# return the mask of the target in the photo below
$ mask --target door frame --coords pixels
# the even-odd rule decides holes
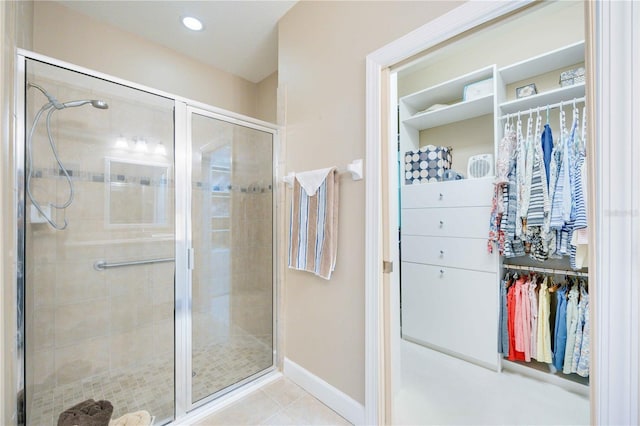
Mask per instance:
[[[277,369],[277,319],[278,275],[277,266],[278,254],[276,237],[277,227],[276,207],[278,194],[276,190],[277,174],[278,133],[276,128],[236,117],[230,117],[224,114],[187,103],[176,101],[175,119],[176,123],[176,194],[184,194],[180,197],[176,197],[176,214],[185,218],[181,227],[176,224],[176,299],[180,309],[176,308],[176,354],[181,355],[176,357],[176,401],[177,413],[189,413],[240,388]],[[217,390],[204,398],[194,402],[192,392],[193,379],[192,375],[193,343],[192,323],[193,313],[193,273],[195,269],[194,261],[195,257],[193,238],[194,228],[191,215],[193,207],[192,170],[193,147],[192,140],[194,115],[217,120],[271,134],[272,138],[272,236],[272,317],[272,365],[222,389]],[[178,385],[178,375],[185,379]]]
[[[592,322],[591,422],[595,424],[637,424],[640,417],[638,408],[640,359],[640,315],[640,293],[632,278],[640,275],[640,238],[640,173],[636,167],[640,162],[640,151],[631,142],[640,135],[640,122],[631,118],[640,114],[640,82],[632,78],[640,72],[640,30],[632,24],[640,20],[640,2],[585,2],[586,14],[586,71],[594,77],[588,82],[589,124],[590,181],[589,194],[594,201],[590,206],[590,240],[598,242],[590,247],[590,278],[592,293],[590,308]],[[396,383],[392,382],[397,362],[394,358],[393,339],[400,334],[391,330],[391,339],[385,340],[384,330],[395,323],[384,314],[398,309],[389,303],[397,301],[397,296],[385,297],[383,259],[398,263],[398,250],[390,250],[390,260],[383,257],[385,241],[397,241],[397,193],[395,151],[393,124],[395,119],[388,68],[461,33],[531,4],[530,0],[509,2],[468,2],[368,55],[366,59],[366,138],[365,297],[365,424],[381,424],[385,422],[385,405],[390,403]],[[398,272],[389,275],[390,293],[398,286]]]

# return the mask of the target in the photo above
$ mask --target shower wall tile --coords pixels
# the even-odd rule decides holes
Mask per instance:
[[[55,310],[55,344],[56,348],[60,348],[70,345],[76,346],[93,337],[103,337],[109,335],[109,300],[104,297],[99,299],[95,299],[90,302],[86,302],[62,305],[58,305]]]
[[[97,242],[89,243],[82,241],[75,241],[64,237],[58,238],[57,251],[58,252],[57,257],[59,262],[82,263],[87,263],[92,266],[97,260],[103,260],[105,251],[103,244]]]
[[[33,308],[33,339],[32,341],[33,349],[37,351],[40,350],[53,347],[55,342],[54,337],[54,330],[55,308],[51,305],[43,305]]]
[[[105,184],[100,182],[90,182],[74,181],[75,198],[73,203],[67,210],[67,217],[70,222],[74,222],[78,220],[94,220],[105,221]]]
[[[167,358],[167,353],[170,357],[174,351],[174,323],[172,317],[155,323],[153,327],[153,350],[156,355],[164,355],[164,358]]]
[[[154,303],[153,308],[152,317],[154,324],[162,321],[169,320],[173,323],[174,315],[174,301],[162,303]]]
[[[110,329],[111,333],[120,333],[140,327],[150,325],[153,323],[154,306],[150,302],[149,298],[142,296],[137,296],[134,300],[129,296],[120,296],[111,298],[110,303]],[[141,292],[140,295],[145,294]]]
[[[86,261],[77,263],[59,263],[56,272],[56,304],[61,305],[83,302],[104,298],[108,293],[108,289],[103,275],[93,269],[92,263]]]
[[[44,231],[37,232],[35,231],[31,234],[31,238],[27,239],[26,243],[28,247],[31,247],[28,259],[32,259],[39,264],[50,263],[56,263],[58,254],[56,249],[57,245],[56,241],[56,237],[54,233],[48,229],[48,225],[41,224],[31,226],[34,228],[37,227],[41,227]]]
[[[70,346],[64,348],[56,349],[55,354],[55,365],[57,380],[57,385],[61,385],[73,382],[96,374],[105,371],[109,366],[110,343],[108,338],[94,338],[94,339],[86,340],[76,345]]]
[[[43,305],[50,305],[54,303],[55,297],[55,289],[56,265],[52,264],[37,264],[32,267],[32,272],[27,274],[27,287],[27,291],[32,290],[29,298],[33,304],[33,307],[37,307]]]
[[[148,283],[145,276],[147,275],[146,266],[138,266],[134,267],[130,267],[114,268],[96,272],[105,278],[109,293],[112,298],[120,296],[127,296],[132,302],[146,297],[150,297]]]
[[[31,367],[28,367],[27,373],[31,376],[30,382],[35,385],[40,389],[47,388],[52,388],[55,384],[55,375],[54,350],[43,350],[41,351],[34,351],[32,359]]]
[[[111,354],[110,367],[115,370],[124,368],[138,364],[149,360],[155,356],[153,348],[154,338],[154,326],[145,326],[147,327],[138,328],[125,332],[112,334],[108,339]]]

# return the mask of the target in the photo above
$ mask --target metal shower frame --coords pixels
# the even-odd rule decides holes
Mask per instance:
[[[17,252],[17,349],[14,360],[17,370],[16,393],[25,388],[25,229],[26,223],[25,170],[26,68],[27,60],[33,60],[173,100],[174,104],[174,132],[175,154],[174,158],[175,186],[175,305],[174,325],[175,373],[174,389],[175,395],[175,416],[172,424],[179,423],[196,416],[210,405],[215,410],[216,400],[222,405],[247,389],[254,382],[278,375],[278,295],[280,267],[277,238],[278,223],[277,207],[280,197],[278,181],[279,172],[280,126],[142,85],[22,49],[17,50],[16,100],[15,165],[14,176],[16,184],[14,222],[17,226],[16,248]],[[190,330],[192,301],[191,278],[193,249],[191,235],[192,228],[190,211],[191,201],[191,145],[190,140],[191,116],[197,114],[272,134],[273,140],[272,189],[273,239],[272,282],[273,354],[271,366],[235,384],[194,403],[191,402],[191,359],[192,343]],[[18,408],[18,417],[25,416],[26,404]]]

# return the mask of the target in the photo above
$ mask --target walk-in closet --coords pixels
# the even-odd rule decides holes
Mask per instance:
[[[583,3],[552,2],[539,4],[450,42],[397,69],[398,126],[399,248],[400,256],[399,343],[401,378],[394,409],[399,423],[425,420],[439,424],[489,423],[516,424],[588,424],[590,352],[589,283],[588,195],[587,108]],[[421,395],[430,398],[430,408],[411,409],[410,399]]]

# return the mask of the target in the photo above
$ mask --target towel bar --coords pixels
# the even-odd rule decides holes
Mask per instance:
[[[351,173],[351,176],[354,181],[361,180],[363,179],[363,159],[356,159],[347,165],[345,170],[339,168],[338,173],[342,174],[347,173]],[[291,172],[282,178],[286,185],[292,188],[295,176],[295,172]]]
[[[173,262],[175,258],[161,258],[157,259],[152,259],[133,261],[124,262],[108,263],[103,260],[94,262],[94,270],[101,271],[108,268],[121,267],[127,266],[148,264],[157,263]]]

